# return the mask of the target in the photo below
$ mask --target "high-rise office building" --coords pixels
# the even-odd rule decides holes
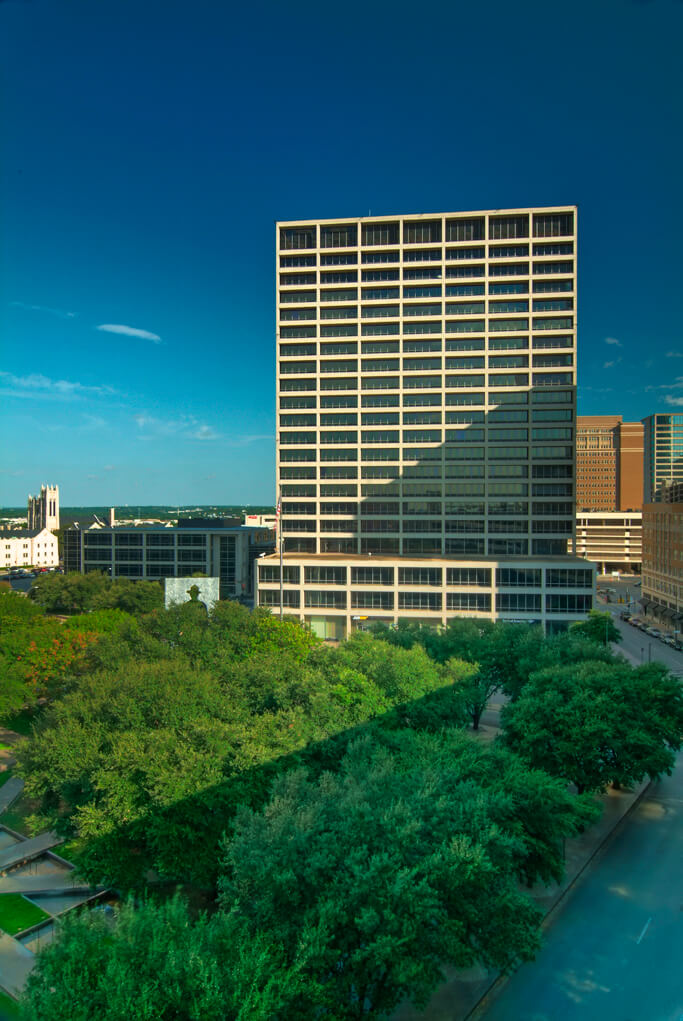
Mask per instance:
[[[603,415],[599,416],[577,416],[577,436],[576,501],[577,511],[638,511],[642,509],[643,499],[643,425],[639,422],[624,422],[621,415]]]
[[[572,207],[278,223],[277,228],[277,477],[284,548],[283,603],[326,637],[338,637],[364,619],[444,621],[462,615],[543,620],[558,628],[584,615],[592,603],[593,568],[566,555],[575,524],[576,210]],[[280,606],[280,565],[270,557],[259,562],[259,603]]]
[[[651,503],[659,500],[663,488],[683,482],[683,412],[681,413],[656,413],[643,419],[644,433],[644,503]]]

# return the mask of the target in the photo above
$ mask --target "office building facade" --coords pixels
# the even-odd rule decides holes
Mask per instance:
[[[253,597],[254,562],[261,554],[270,553],[274,548],[274,534],[271,529],[199,524],[190,519],[182,519],[178,527],[154,526],[131,527],[121,526],[66,529],[64,533],[64,563],[66,571],[100,571],[111,578],[124,577],[132,579],[159,580],[166,578],[187,578],[197,573],[220,578],[220,599],[238,599],[248,601]]]
[[[683,482],[683,412],[681,413],[654,413],[643,420],[644,432],[644,497],[646,504],[659,501],[662,489]]]
[[[566,557],[575,529],[576,209],[555,208],[278,223],[277,228],[277,475],[285,565],[284,604],[326,635],[340,637],[360,618],[445,620],[463,614],[545,620],[563,625],[584,615],[591,604],[591,569]],[[259,563],[259,602],[279,607],[279,566],[269,558]],[[552,590],[560,576],[546,572],[563,571],[561,600]]]
[[[645,613],[675,631],[679,638],[683,630],[683,481],[659,490],[660,501],[644,505],[643,511],[643,571],[641,597]]]
[[[579,511],[576,516],[577,523],[576,534],[576,555],[596,564],[599,574],[640,574],[643,556],[642,547],[642,511],[621,512],[591,511]]]
[[[611,416],[578,416],[576,439],[576,501],[577,513],[581,511],[641,511],[643,502],[643,463],[644,449],[643,442],[644,428],[641,422],[624,422],[621,415]]]

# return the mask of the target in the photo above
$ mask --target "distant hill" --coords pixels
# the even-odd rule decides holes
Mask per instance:
[[[120,521],[137,519],[154,518],[164,520],[193,517],[226,516],[250,514],[274,514],[274,505],[205,505],[201,506],[153,505],[116,506],[116,520]],[[60,507],[60,527],[68,527],[77,521],[81,524],[92,521],[95,515],[107,523],[110,508],[106,506]],[[0,508],[0,518],[26,517],[26,506]]]

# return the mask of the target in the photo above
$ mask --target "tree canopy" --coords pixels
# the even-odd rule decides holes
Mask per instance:
[[[504,707],[501,713],[504,742],[531,764],[574,783],[579,791],[600,791],[610,782],[626,786],[670,772],[683,737],[683,695],[680,681],[673,677],[662,664],[651,664],[633,669],[623,661],[585,661],[545,668],[532,675],[517,699]]]
[[[209,613],[193,604],[126,611],[112,604],[112,582],[94,578],[89,607],[61,623],[25,599],[13,629],[26,635],[53,628],[65,644],[82,634],[88,638],[51,694],[39,726],[17,752],[28,795],[40,800],[36,824],[55,828],[70,840],[70,855],[85,879],[136,891],[137,902],[124,905],[113,920],[98,914],[66,919],[54,944],[41,956],[27,991],[26,1016],[85,1021],[116,1018],[317,1019],[385,1016],[404,996],[424,1004],[447,965],[482,963],[505,969],[533,955],[539,942],[538,913],[521,889],[558,879],[563,873],[563,841],[593,820],[597,810],[591,796],[570,793],[566,771],[551,775],[508,735],[508,747],[484,744],[463,731],[468,719],[476,722],[492,690],[509,690],[519,706],[544,673],[622,668],[610,651],[579,633],[546,640],[534,628],[456,620],[440,634],[411,626],[352,638],[331,649],[296,620],[221,602]],[[666,673],[653,669],[639,675],[632,702],[655,690],[647,726],[672,747],[679,733],[665,708],[672,689]],[[194,917],[180,899],[156,903],[144,897],[186,883],[210,899],[221,892],[212,917]],[[97,607],[97,592],[106,594],[110,605]]]
[[[301,771],[292,772],[276,781],[272,799],[262,813],[239,810],[233,837],[225,847],[222,905],[228,916],[245,922],[254,935],[267,930],[284,949],[287,960],[295,961],[306,932],[306,972],[319,983],[315,1003],[299,1003],[300,1016],[313,1018],[320,1010],[340,1019],[384,1016],[405,997],[423,1005],[441,977],[444,964],[467,966],[478,960],[505,970],[534,955],[539,943],[537,909],[519,892],[514,878],[518,839],[495,822],[501,796],[463,777],[456,763],[444,757],[433,759],[406,734],[403,748],[390,750],[367,739],[351,746],[336,774],[325,773],[314,783]]]
[[[99,572],[80,573],[72,572],[66,574],[50,573],[39,575],[29,591],[29,598],[50,613],[82,613],[90,610],[111,609],[117,608],[132,614],[146,613],[163,605],[163,591],[159,583],[125,578],[112,579]]]
[[[586,619],[575,623],[570,626],[570,631],[573,636],[580,636],[588,639],[593,642],[607,646],[611,642],[618,643],[622,641],[622,636],[615,624],[612,615],[608,612],[603,612],[591,610]]]

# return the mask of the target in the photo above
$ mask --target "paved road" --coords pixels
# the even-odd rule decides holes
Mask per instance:
[[[506,983],[499,996],[473,1016],[482,1021],[680,1021],[683,1016],[683,885],[681,865],[683,858],[683,753],[673,775],[658,781],[626,820],[559,910],[545,935],[545,944],[536,961],[524,966]]]
[[[624,599],[626,603],[604,603],[599,597],[596,608],[602,612],[608,611],[613,615],[615,623],[622,635],[622,641],[616,648],[628,652],[637,663],[657,660],[663,662],[676,675],[683,678],[683,653],[672,648],[661,641],[620,620],[618,614],[628,607],[635,616],[643,616],[639,602],[634,601],[640,596],[640,590],[627,583],[613,583],[619,596]],[[603,587],[601,582],[598,587]]]

